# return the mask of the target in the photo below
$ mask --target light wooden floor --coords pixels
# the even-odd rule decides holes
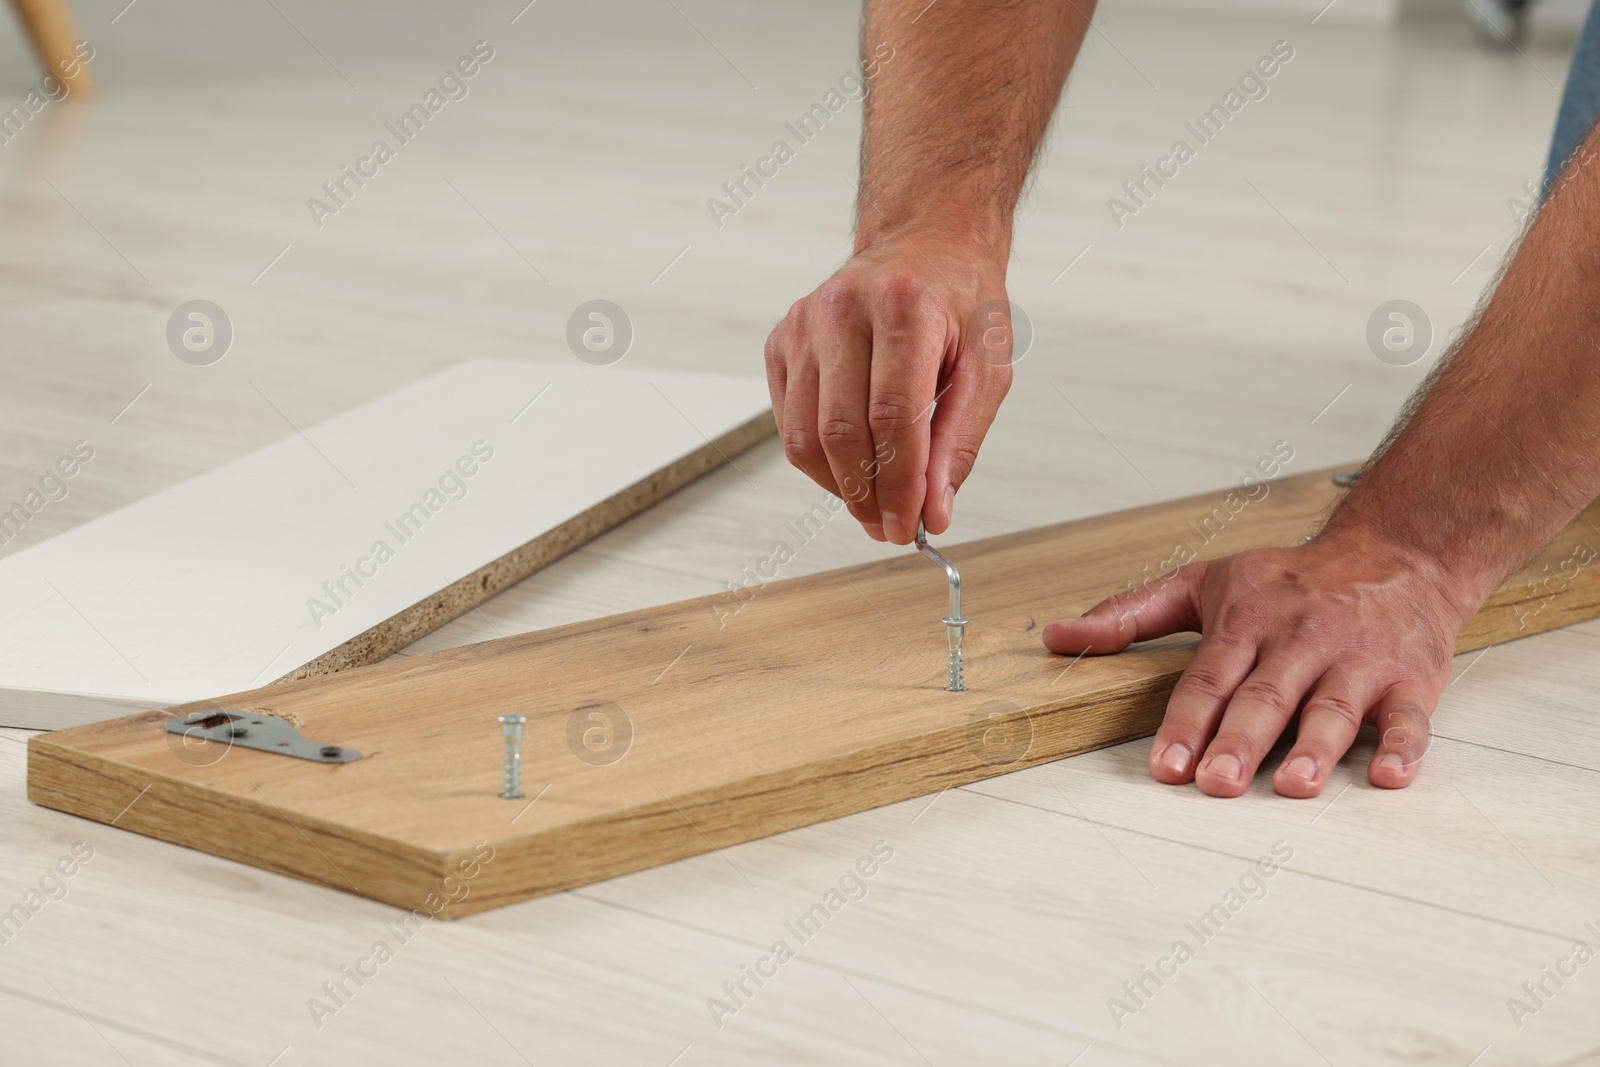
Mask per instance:
[[[94,854],[0,951],[0,1059],[31,1064],[679,1063],[1426,1065],[1600,1064],[1600,962],[1582,968],[1518,1027],[1506,1002],[1600,923],[1600,733],[1591,696],[1600,677],[1600,625],[1499,646],[1459,663],[1419,782],[1398,795],[1368,788],[1359,749],[1318,802],[1283,801],[1265,783],[1235,802],[1153,784],[1138,742],[421,932],[399,944],[388,908],[28,806],[21,734],[0,733],[0,911],[20,901],[81,840]],[[97,458],[9,552],[472,354],[562,361],[567,314],[594,296],[624,305],[637,328],[631,364],[759,371],[759,347],[772,320],[827,273],[846,249],[858,112],[840,116],[719,232],[703,203],[850,68],[856,11],[837,2],[508,3],[431,6],[79,2],[104,96],[90,106],[51,105],[0,151],[0,504],[19,497],[74,440],[93,441]],[[1505,204],[1540,168],[1568,53],[1558,41],[1499,57],[1473,49],[1461,28],[1380,33],[1289,23],[1183,16],[1106,3],[1021,222],[1011,287],[1038,333],[950,535],[962,540],[1230,483],[1279,439],[1294,445],[1291,473],[1363,455],[1429,362],[1393,369],[1365,349],[1366,316],[1392,297],[1421,303],[1441,340],[1463,320],[1513,231]],[[820,498],[769,443],[420,643],[435,648],[722,589]],[[1104,203],[1280,38],[1296,59],[1120,231]],[[320,232],[304,204],[481,37],[496,58]],[[210,368],[180,364],[162,339],[169,311],[194,297],[217,301],[235,323],[234,350]],[[894,857],[804,946],[785,929],[881,840]],[[798,952],[719,1029],[706,1003],[782,937]],[[803,574],[890,552],[837,520],[784,571]],[[1196,954],[1119,1029],[1106,1003],[1182,939]],[[307,1002],[384,940],[397,950],[337,1013],[314,1024]],[[1257,893],[1204,945],[1186,927],[1242,883]],[[21,43],[0,43],[0,102],[28,90]],[[1265,882],[1246,876],[1275,847],[1293,856]]]

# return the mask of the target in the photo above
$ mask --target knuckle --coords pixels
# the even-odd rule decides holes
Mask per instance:
[[[1328,695],[1321,695],[1309,702],[1306,711],[1309,713],[1314,711],[1335,716],[1348,730],[1353,731],[1360,727],[1365,717],[1365,711],[1343,697]]]
[[[1295,624],[1296,635],[1303,641],[1317,649],[1338,642],[1344,635],[1345,628],[1341,622],[1324,613],[1313,611],[1298,619]]]
[[[1234,697],[1251,703],[1263,704],[1276,709],[1285,710],[1298,701],[1292,701],[1281,685],[1271,680],[1252,677],[1240,684]]]
[[[1221,629],[1237,634],[1254,635],[1263,633],[1268,627],[1270,610],[1257,599],[1248,598],[1235,600],[1226,605],[1221,612],[1217,621]]]
[[[858,292],[854,282],[835,276],[822,285],[816,293],[816,313],[824,324],[831,328],[837,328],[848,322],[855,312]]]
[[[785,318],[785,322],[797,331],[804,331],[809,324],[813,311],[813,296],[808,296],[800,299],[792,304]]]
[[[1203,664],[1192,664],[1179,679],[1174,691],[1174,696],[1197,697],[1219,701],[1230,695],[1231,689],[1230,680],[1214,668]]]
[[[842,417],[833,417],[824,420],[819,428],[820,443],[825,451],[832,451],[864,445],[870,439],[866,427],[856,420]]]
[[[903,321],[910,318],[921,304],[928,288],[927,280],[917,271],[907,268],[894,268],[885,273],[879,282],[876,298],[877,307],[890,321]]]
[[[764,356],[766,367],[770,372],[782,368],[786,363],[786,348],[782,324],[772,330],[769,334],[764,345]]]
[[[1382,731],[1380,738],[1380,746],[1385,749],[1407,753],[1414,753],[1418,749],[1426,750],[1431,744],[1431,720],[1425,719],[1419,721],[1408,718],[1404,718],[1397,721],[1392,720]]]
[[[953,481],[958,487],[975,466],[979,450],[979,442],[974,438],[967,436],[959,436],[949,443],[950,468]]]
[[[896,390],[885,390],[877,393],[870,400],[868,414],[868,424],[876,437],[901,435],[914,427],[920,416],[919,407],[914,399],[907,394]]]
[[[1402,699],[1391,703],[1385,708],[1385,718],[1391,723],[1398,721],[1415,723],[1428,721],[1430,718],[1428,710],[1422,703],[1414,699]]]
[[[783,448],[786,456],[792,464],[803,467],[819,455],[820,450],[816,435],[808,430],[795,427],[786,427],[782,433]]]

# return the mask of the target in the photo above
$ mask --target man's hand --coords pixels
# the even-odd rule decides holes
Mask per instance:
[[[1078,619],[1052,621],[1042,635],[1047,648],[1062,654],[1118,652],[1132,643],[1187,630],[1203,633],[1197,652],[1177,684],[1149,755],[1149,772],[1161,782],[1178,785],[1192,780],[1208,795],[1231,797],[1245,793],[1261,761],[1300,709],[1296,742],[1272,778],[1275,790],[1288,798],[1317,796],[1365,723],[1378,727],[1380,744],[1366,771],[1373,786],[1398,789],[1411,783],[1429,742],[1429,717],[1448,679],[1455,638],[1482,598],[1456,581],[1432,558],[1370,537],[1326,534],[1299,548],[1254,550],[1184,566],[1168,578],[1109,598]]]
[[[1010,381],[1011,328],[1005,283],[1015,205],[1095,6],[1093,0],[978,0],[931,6],[924,0],[866,0],[861,49],[864,123],[854,256],[814,293],[795,304],[767,341],[766,362],[775,413],[789,459],[820,485],[848,501],[851,512],[874,538],[908,545],[921,518],[933,534],[948,529],[955,492],[966,478]]]
[[[1165,783],[1195,781],[1208,795],[1239,796],[1297,708],[1302,710],[1296,743],[1273,777],[1277,792],[1294,797],[1316,796],[1364,722],[1378,726],[1381,741],[1367,774],[1374,786],[1393,788],[1408,785],[1427,746],[1427,720],[1447,680],[1455,636],[1492,591],[1600,493],[1600,363],[1594,356],[1600,321],[1594,296],[1600,281],[1600,129],[1595,129],[1564,172],[1515,250],[1487,304],[1433,371],[1317,538],[1300,548],[1251,551],[1183,567],[1167,579],[1108,599],[1079,619],[1053,622],[1042,636],[1055,653],[1117,652],[1131,643],[1181,631],[1201,631],[1200,648],[1175,688],[1150,755],[1151,774]]]
[[[875,539],[907,544],[914,538],[920,517],[936,535],[949,527],[955,492],[972,470],[979,448],[1011,383],[1011,336],[1003,267],[950,242],[926,237],[860,251],[814,293],[796,302],[768,338],[764,355],[773,407],[788,459],[821,486],[846,501],[851,513]]]

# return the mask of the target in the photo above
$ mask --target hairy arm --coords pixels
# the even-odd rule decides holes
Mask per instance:
[[[789,460],[824,488],[841,496],[872,537],[904,544],[912,541],[920,517],[935,534],[949,526],[955,492],[968,475],[1011,379],[1009,312],[1004,283],[1014,208],[1087,26],[1093,3],[1055,0],[873,0],[867,7],[861,44],[867,91],[854,254],[828,281],[793,306],[767,339],[766,362],[774,408]]]
[[[1044,633],[1045,644],[1057,653],[1116,652],[1133,642],[1189,629],[1203,633],[1194,659],[1176,686],[1149,756],[1151,774],[1170,785],[1194,780],[1208,794],[1231,797],[1245,792],[1263,758],[1299,709],[1297,740],[1272,778],[1278,793],[1295,797],[1317,796],[1365,723],[1379,727],[1379,743],[1367,771],[1372,784],[1393,789],[1411,783],[1429,741],[1428,720],[1448,679],[1455,637],[1492,591],[1600,493],[1600,133],[1592,134],[1525,235],[1475,322],[1425,384],[1317,538],[1302,547],[1253,551],[1187,565],[1159,585],[1109,598],[1078,619],[1053,622]]]
[[[867,5],[862,41],[863,58],[888,50],[896,59],[883,65],[867,97],[862,152],[862,179],[857,207],[856,252],[922,235],[946,237],[1003,266],[1009,255],[1013,211],[1088,24],[1092,2],[1081,7],[1061,0],[989,0],[955,3],[945,0],[876,0]]]
[[[1455,600],[1469,617],[1493,590],[1600,493],[1600,140],[1592,135],[1551,193],[1477,319],[1451,358],[1441,362],[1322,534],[1355,546],[1371,540],[1423,555],[1449,574]]]

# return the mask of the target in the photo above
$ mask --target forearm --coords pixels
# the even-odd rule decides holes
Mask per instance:
[[[869,0],[862,38],[863,63],[879,62],[867,96],[857,217],[856,252],[888,240],[928,234],[975,246],[1003,264],[1009,255],[1012,215],[1037,147],[1046,130],[1068,72],[1088,27],[1094,0],[973,0],[959,3],[922,0]]]
[[[1434,559],[1451,578],[1457,607],[1468,614],[1600,492],[1600,136],[1592,135],[1523,239],[1490,300],[1451,358],[1435,372],[1419,400],[1328,524],[1327,536],[1360,540],[1369,536]]]

